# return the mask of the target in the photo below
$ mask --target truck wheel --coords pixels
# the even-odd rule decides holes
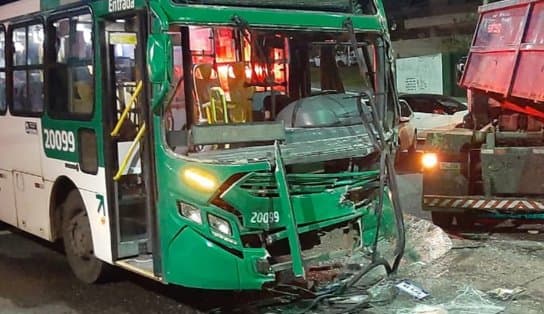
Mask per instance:
[[[437,212],[433,211],[432,213],[431,211],[432,220],[434,224],[444,229],[449,229],[452,227],[454,215],[450,213],[442,212]]]
[[[62,226],[62,232],[65,251],[68,262],[73,272],[78,279],[86,283],[94,283],[100,281],[103,277],[105,271],[106,265],[95,257],[90,226],[86,210],[80,195],[76,189],[70,192],[62,206],[63,213]]]

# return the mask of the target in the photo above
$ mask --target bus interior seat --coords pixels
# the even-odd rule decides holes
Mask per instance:
[[[203,63],[201,64],[196,64],[193,68],[192,74],[195,91],[195,99],[197,103],[198,107],[199,115],[200,119],[206,119],[210,124],[212,120],[210,109],[211,93],[211,89],[215,87],[220,87],[219,76],[218,78],[217,72],[213,69],[213,65],[208,63]]]
[[[236,62],[230,66],[229,73],[233,74],[228,76],[228,81],[230,96],[236,111],[242,111],[242,116],[237,118],[236,120],[244,120],[244,122],[248,122],[253,121],[253,110],[252,99],[255,92],[255,87],[247,86],[246,67],[244,62]]]

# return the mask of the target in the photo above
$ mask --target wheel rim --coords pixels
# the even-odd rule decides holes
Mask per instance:
[[[90,228],[87,220],[87,216],[81,213],[73,217],[70,222],[69,231],[69,237],[68,241],[71,248],[75,256],[76,256],[83,260],[89,260],[92,256],[93,252],[91,235]]]

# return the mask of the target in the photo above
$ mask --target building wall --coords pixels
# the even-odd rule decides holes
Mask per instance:
[[[436,37],[401,40],[393,41],[393,48],[397,58],[402,58],[427,55],[449,52],[460,53],[467,53],[472,39],[472,34],[463,34],[461,35],[455,35]]]

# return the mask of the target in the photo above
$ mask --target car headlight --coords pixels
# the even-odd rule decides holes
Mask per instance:
[[[180,214],[184,217],[199,224],[202,224],[202,219],[201,210],[191,205],[182,202],[178,202],[178,209]]]
[[[232,236],[232,230],[230,224],[227,220],[223,219],[212,214],[208,214],[208,221],[211,228],[223,234],[228,236]]]
[[[207,192],[211,192],[217,189],[219,185],[216,177],[212,174],[208,172],[198,168],[186,168],[181,171],[181,177],[183,181],[192,187],[199,190]]]

